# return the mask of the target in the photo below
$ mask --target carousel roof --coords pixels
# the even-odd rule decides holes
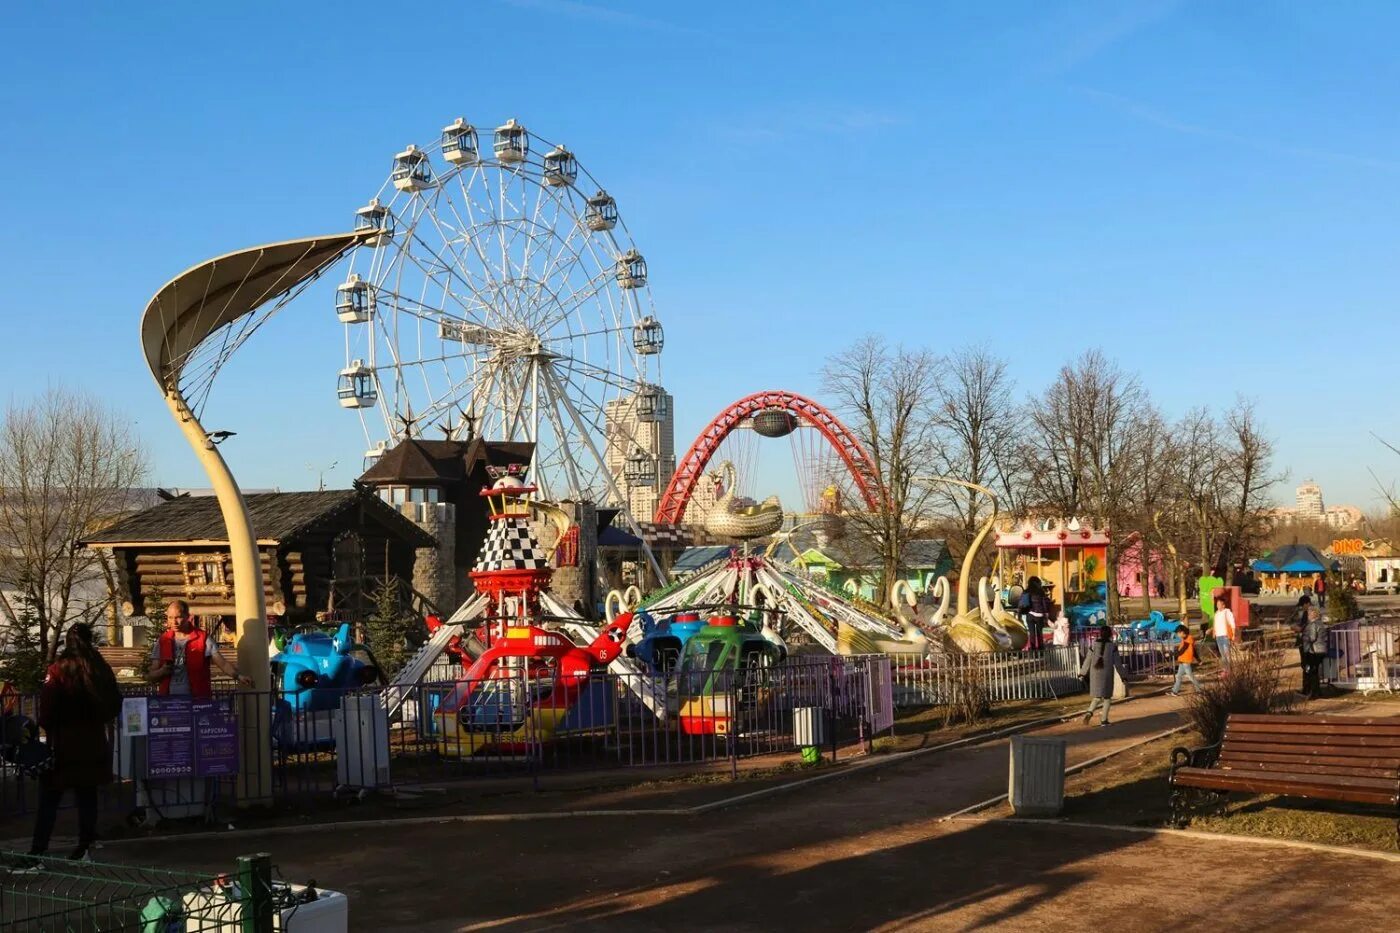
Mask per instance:
[[[1277,548],[1264,557],[1251,562],[1251,569],[1264,573],[1323,573],[1335,568],[1336,561],[1328,562],[1316,548],[1309,545],[1285,545]]]

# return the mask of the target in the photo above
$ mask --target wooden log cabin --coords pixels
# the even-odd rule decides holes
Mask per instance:
[[[373,593],[388,578],[400,581],[406,594],[411,592],[416,549],[436,547],[435,539],[363,486],[348,490],[250,494],[245,497],[259,547],[268,615],[296,624],[321,616],[358,622],[371,607]],[[187,600],[194,616],[233,618],[233,576],[224,523],[214,496],[181,496],[129,516],[87,538],[82,544],[113,553],[122,611],[129,616],[143,615],[160,621],[166,600]]]

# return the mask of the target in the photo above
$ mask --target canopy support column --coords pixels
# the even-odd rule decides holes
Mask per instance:
[[[165,399],[185,437],[193,449],[213,488],[226,527],[233,575],[237,648],[237,670],[253,682],[251,692],[240,692],[238,707],[240,743],[238,798],[240,807],[270,803],[272,795],[271,754],[271,677],[269,661],[266,606],[260,559],[249,512],[234,476],[216,446],[176,388],[166,392]]]

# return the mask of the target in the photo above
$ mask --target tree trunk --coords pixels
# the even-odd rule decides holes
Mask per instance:
[[[1114,625],[1121,616],[1121,601],[1117,581],[1118,555],[1111,536],[1109,541],[1105,548],[1105,577],[1109,623]]]

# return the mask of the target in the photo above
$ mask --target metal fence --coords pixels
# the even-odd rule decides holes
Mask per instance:
[[[433,785],[480,776],[533,776],[554,771],[736,763],[741,758],[794,751],[794,711],[808,706],[820,710],[834,751],[840,744],[864,738],[892,723],[890,660],[884,656],[846,657],[799,657],[782,664],[735,670],[699,670],[666,676],[598,671],[572,685],[516,669],[479,681],[445,681],[355,690],[319,688],[297,694],[244,692],[219,699],[236,705],[240,762],[265,765],[271,773],[273,799],[287,801],[338,790]],[[118,779],[100,790],[99,809],[137,816],[215,819],[238,795],[237,775],[152,779],[147,742],[114,729],[113,770]],[[17,767],[0,762],[0,816],[32,811],[37,805],[39,780]],[[9,711],[37,719],[37,697],[15,697]],[[254,728],[263,716],[271,730]]]
[[[1357,619],[1333,625],[1327,632],[1328,650],[1322,673],[1323,679],[1342,689],[1400,689],[1400,623],[1400,618],[1375,620]]]
[[[945,704],[956,694],[959,686],[972,681],[980,684],[990,702],[1057,698],[1081,689],[1077,674],[1081,655],[1076,645],[1032,651],[936,655],[892,655],[893,696],[895,707],[904,708]]]
[[[738,759],[795,751],[794,724],[798,709],[818,709],[832,751],[892,726],[895,709],[947,703],[959,678],[976,676],[991,702],[1048,699],[1080,691],[1077,675],[1084,648],[1078,638],[1068,646],[977,655],[797,656],[779,665],[661,675],[596,671],[572,684],[517,668],[477,682],[438,680],[412,685],[343,690],[320,687],[298,693],[241,693],[224,697],[236,714],[239,761],[266,766],[275,801],[292,802],[331,792],[386,787],[409,789],[485,776],[533,778],[560,771],[668,766],[737,768]],[[237,775],[152,779],[149,749],[139,740],[122,735],[113,744],[113,770],[118,779],[100,790],[99,806],[105,813],[214,820],[235,801],[239,790]],[[1135,675],[1171,670],[1176,649],[1169,643],[1123,637],[1117,643],[1126,670]],[[0,762],[0,817],[31,812],[37,806],[38,780],[16,766]],[[12,697],[8,710],[37,719],[37,697]]]
[[[196,933],[236,930],[274,930],[274,915],[296,912],[299,894],[287,885],[273,880],[271,862],[267,855],[239,858],[237,872],[219,877],[186,872],[28,856],[0,851],[0,861],[7,871],[0,879],[0,929],[17,933],[101,933],[181,930]]]

